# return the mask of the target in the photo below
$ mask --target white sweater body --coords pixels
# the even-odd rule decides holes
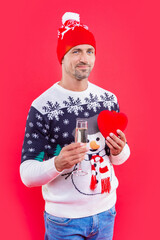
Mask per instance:
[[[96,122],[97,115],[104,110],[114,110],[118,111],[118,106],[116,97],[111,93],[90,83],[85,91],[79,93],[66,90],[62,88],[56,83],[48,90],[33,102],[28,117],[26,130],[22,154],[22,162],[20,168],[21,179],[26,186],[31,187],[42,186],[42,194],[45,201],[45,211],[57,217],[76,218],[90,216],[107,210],[113,206],[116,202],[116,190],[118,186],[118,181],[114,171],[113,164],[118,165],[124,163],[128,158],[131,153],[127,144],[119,155],[115,156],[106,154],[106,149],[105,141],[101,133],[94,129],[93,125],[89,131],[89,142],[100,138],[97,143],[100,147],[94,152],[90,149],[82,162],[82,169],[88,173],[86,176],[77,176],[73,173],[75,167],[58,172],[55,167],[54,162],[55,157],[65,145],[69,144],[74,141],[73,133],[75,128],[75,122],[77,118],[87,118],[89,127],[94,122]],[[91,167],[91,159],[95,156],[103,159],[102,166],[100,161],[96,161],[97,183],[94,191],[90,187],[92,174]],[[101,182],[103,178],[108,178],[110,183],[110,190],[102,193],[102,186]],[[104,176],[98,170],[104,165],[108,170]]]

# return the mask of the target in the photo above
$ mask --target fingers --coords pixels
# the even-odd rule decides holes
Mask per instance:
[[[118,136],[118,138],[115,134],[111,133],[109,135],[106,139],[106,143],[110,149],[112,154],[115,155],[119,154],[122,150],[124,147],[126,142],[126,138],[124,133],[120,130],[117,130]]]
[[[72,156],[73,155],[67,156],[69,155],[65,153],[61,153],[60,155],[55,158],[55,165],[56,169],[60,172],[65,169],[71,168],[72,167],[77,163],[82,162],[80,161],[84,160],[85,156],[84,152],[83,154],[80,154]]]
[[[108,139],[106,139],[109,145],[116,149],[118,149],[122,147],[122,144],[120,139],[115,139],[118,137],[110,135],[111,136],[106,138]]]
[[[84,143],[72,143],[68,145],[62,148],[67,151],[74,150],[74,149],[86,146],[86,144]]]
[[[126,138],[124,133],[120,130],[119,129],[117,130],[118,136],[122,141],[126,142]]]
[[[84,160],[85,156],[85,154],[80,154],[82,155],[75,156],[75,158],[70,162],[74,165]]]
[[[109,137],[107,137],[107,141],[108,140],[112,139],[113,141],[110,141],[113,143],[114,140],[115,143],[117,143],[113,145],[117,146],[115,145],[117,144],[118,145],[122,147],[124,144],[125,142],[126,144],[126,139],[125,135],[121,130],[117,130],[118,136],[118,138],[115,134],[111,133],[110,132]]]
[[[81,143],[73,143],[67,146],[62,149],[62,153],[66,156],[64,157],[72,157],[70,158],[74,160],[76,155],[78,158],[80,154],[85,155],[88,150],[87,144]]]
[[[68,160],[66,161],[73,163],[71,162],[77,161],[78,162],[83,160],[85,156],[86,152],[81,153],[77,153],[73,152],[74,153],[70,152],[68,152],[63,154],[62,153],[62,158]]]
[[[55,161],[56,164],[56,168],[61,170],[70,168],[77,163],[82,162],[80,161],[84,160],[86,152],[88,151],[87,144],[81,143],[73,143],[71,144],[70,144],[65,147],[63,147],[60,153],[57,157]]]

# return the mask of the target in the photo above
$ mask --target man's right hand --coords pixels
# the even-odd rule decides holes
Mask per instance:
[[[55,165],[56,169],[60,172],[64,170],[64,169],[68,169],[72,167],[76,164],[84,160],[85,155],[88,150],[87,145],[84,143],[72,143],[64,147],[63,147],[60,153],[56,158],[55,156]]]

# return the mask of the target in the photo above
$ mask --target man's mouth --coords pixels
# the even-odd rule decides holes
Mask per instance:
[[[77,67],[80,69],[86,69],[90,66],[86,65],[78,65]]]

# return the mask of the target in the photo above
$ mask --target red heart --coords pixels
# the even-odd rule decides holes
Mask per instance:
[[[106,138],[111,132],[118,136],[116,130],[119,129],[122,131],[124,131],[127,126],[128,120],[127,116],[123,113],[119,113],[115,111],[103,110],[105,111],[100,112],[100,113],[97,120],[99,129],[103,136]]]

